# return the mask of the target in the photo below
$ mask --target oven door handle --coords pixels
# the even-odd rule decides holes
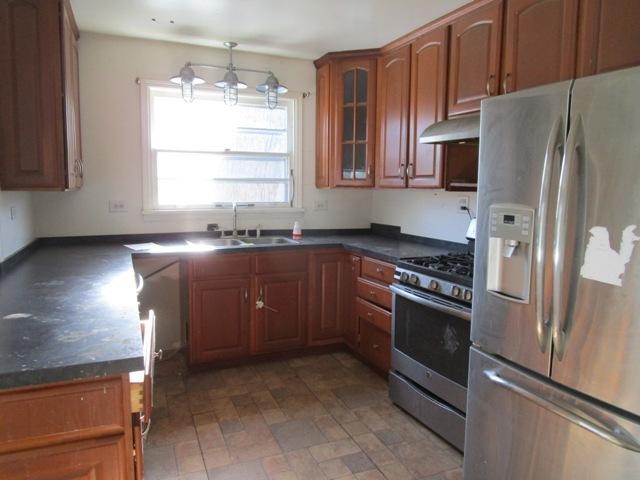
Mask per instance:
[[[389,287],[394,294],[415,302],[423,306],[449,314],[465,320],[470,321],[471,317],[471,313],[468,311],[458,309],[433,301],[428,300],[428,299],[410,292],[393,284]]]

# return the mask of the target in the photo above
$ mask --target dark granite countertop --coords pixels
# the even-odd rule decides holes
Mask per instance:
[[[111,239],[91,237],[68,239],[44,239],[34,250],[0,277],[0,388],[5,388],[117,374],[143,369],[143,363],[137,299],[132,257],[167,255],[183,257],[229,253],[284,250],[304,248],[343,247],[347,250],[393,263],[406,257],[443,254],[454,249],[465,249],[464,245],[436,241],[423,243],[362,233],[345,235],[320,235],[306,236],[297,244],[228,247],[205,251],[194,249],[179,235],[171,239],[163,238],[158,247],[147,251],[133,251]]]
[[[143,369],[142,349],[135,281],[130,250],[121,245],[97,245],[41,246],[0,278],[0,388],[5,388],[117,374]]]
[[[159,247],[133,252],[134,257],[142,257],[162,255],[181,256],[234,253],[247,252],[284,250],[302,248],[342,247],[350,251],[392,263],[396,263],[401,258],[444,254],[456,250],[465,249],[464,245],[443,242],[439,244],[428,244],[386,237],[381,235],[365,234],[358,234],[354,235],[320,235],[306,236],[295,244],[263,245],[250,245],[226,247],[221,247],[211,250],[204,250],[188,245],[184,240],[157,242]]]

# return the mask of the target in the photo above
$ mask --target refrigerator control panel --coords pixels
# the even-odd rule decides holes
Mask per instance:
[[[495,204],[490,206],[489,213],[489,241],[487,290],[492,293],[506,300],[529,304],[532,264],[533,239],[535,212],[533,208],[524,205],[510,204]]]

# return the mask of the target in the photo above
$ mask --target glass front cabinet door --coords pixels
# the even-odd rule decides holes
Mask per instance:
[[[333,144],[333,186],[370,187],[374,185],[373,165],[375,132],[375,99],[376,61],[374,57],[363,59],[347,59],[337,62],[333,71],[332,85],[333,89]]]

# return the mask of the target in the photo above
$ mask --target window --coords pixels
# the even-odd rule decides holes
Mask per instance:
[[[197,210],[229,207],[233,202],[261,207],[294,207],[295,142],[296,100],[289,98],[280,98],[277,109],[271,110],[265,105],[263,95],[253,97],[244,90],[237,106],[225,106],[221,91],[199,87],[193,103],[182,101],[179,87],[145,82],[143,86],[143,111],[146,136],[145,149],[146,153],[144,189],[145,210]]]

